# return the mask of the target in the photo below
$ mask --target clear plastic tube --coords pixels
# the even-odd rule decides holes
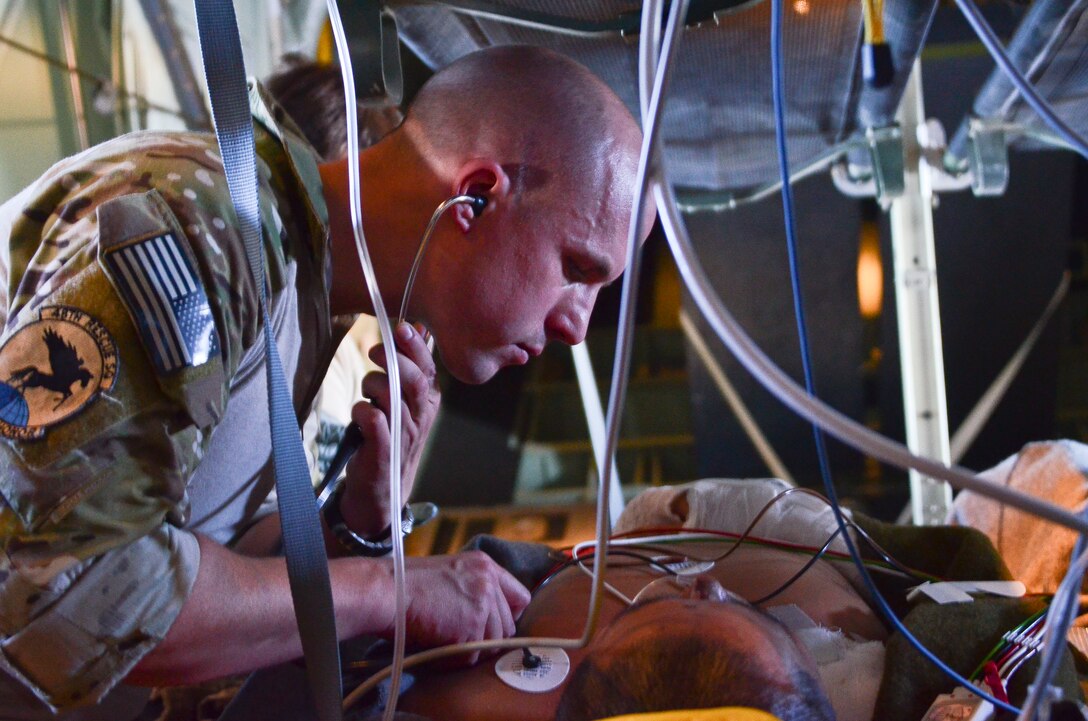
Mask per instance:
[[[631,332],[620,338],[626,339],[627,353],[618,352],[608,416],[608,443],[605,455],[605,469],[601,469],[597,503],[597,547],[605,550],[595,555],[594,578],[586,624],[581,638],[517,638],[466,643],[437,648],[415,654],[404,660],[405,668],[441,658],[472,652],[522,648],[528,645],[571,649],[584,647],[594,635],[599,616],[604,571],[607,561],[607,540],[610,533],[608,494],[610,479],[608,470],[615,455],[623,399],[622,386],[626,383],[629,367]],[[689,0],[680,0],[672,5],[661,49],[662,61],[657,66],[652,94],[648,104],[648,118],[643,125],[644,135],[639,167],[638,194],[633,201],[628,240],[631,262],[625,275],[621,313],[633,324],[637,280],[632,284],[629,279],[637,275],[639,252],[639,234],[642,212],[645,207],[657,144],[660,140],[659,121],[663,113],[669,66],[681,33]],[[396,670],[390,667],[372,676],[347,695],[343,706],[347,709]],[[663,0],[646,0],[642,12],[662,14]],[[641,43],[650,41],[644,36]]]
[[[391,522],[392,557],[395,594],[395,610],[391,690],[384,717],[385,721],[392,721],[398,696],[405,652],[407,599],[405,585],[404,545],[397,515],[403,506],[401,495],[401,403],[397,402],[401,395],[401,385],[396,353],[395,336],[380,294],[376,274],[367,247],[363,230],[360,189],[357,102],[349,48],[336,0],[327,0],[328,12],[342,72],[345,99],[350,208],[353,233],[360,264],[363,271],[384,346],[391,402],[389,412],[391,443],[389,490],[390,507],[394,516]]]
[[[958,466],[948,466],[913,454],[905,447],[863,426],[809,395],[767,357],[731,315],[717,296],[692,246],[670,187],[659,181],[653,186],[660,217],[683,280],[694,301],[716,334],[744,366],[761,384],[798,415],[851,446],[878,459],[904,469],[913,468],[928,476],[947,481],[956,488],[967,489],[1082,533],[1088,532],[1088,521],[1059,506],[986,480]]]

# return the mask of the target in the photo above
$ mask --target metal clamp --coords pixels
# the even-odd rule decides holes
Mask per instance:
[[[1005,124],[999,120],[971,117],[968,121],[968,163],[971,174],[971,189],[976,196],[998,196],[1004,193],[1008,185],[1009,171],[1008,149]]]
[[[876,198],[884,207],[895,198],[902,196],[905,190],[905,171],[904,146],[901,127],[897,124],[867,129],[866,133],[872,164]]]

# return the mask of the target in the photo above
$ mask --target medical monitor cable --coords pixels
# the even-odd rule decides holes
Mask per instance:
[[[675,195],[662,175],[654,186],[655,197],[674,257],[696,303],[721,339],[756,378],[790,408],[810,421],[827,429],[843,440],[882,460],[904,468],[914,468],[928,475],[952,482],[956,487],[969,489],[1078,531],[1088,528],[1084,520],[1055,505],[983,480],[959,468],[945,466],[915,455],[901,445],[870,431],[804,392],[762,352],[721,303],[701,266],[689,239],[678,209]],[[857,564],[856,550],[851,542],[854,560]],[[863,573],[870,587],[873,581]],[[907,632],[907,640],[917,641]],[[843,522],[837,513],[837,522]],[[899,620],[892,615],[893,623]]]
[[[402,446],[401,403],[395,401],[401,397],[400,376],[393,331],[379,291],[376,274],[367,247],[363,230],[360,187],[358,120],[356,94],[349,47],[336,0],[327,0],[329,18],[340,62],[344,88],[350,207],[353,233],[360,264],[363,271],[385,350],[391,402],[389,412],[390,431],[389,488],[390,509],[403,508],[401,494],[401,450]],[[407,606],[403,536],[394,529],[391,535],[395,607],[394,622],[392,676],[388,703],[383,716],[384,721],[392,721],[398,696],[405,650]]]
[[[666,558],[631,552],[628,548],[660,553],[664,547],[678,543],[728,543],[732,546],[738,539],[745,543],[790,553],[820,554],[829,561],[853,563],[849,554],[811,546],[749,535],[739,536],[733,533],[681,527],[677,528],[651,528],[613,537],[609,541],[609,556],[633,557],[668,574],[676,574]],[[569,556],[552,567],[533,589],[534,593],[544,587],[561,572],[576,565],[589,576],[593,572],[581,562],[595,554],[595,541],[591,540],[574,545],[568,552]],[[944,579],[905,567],[893,559],[889,561],[884,551],[883,558],[865,561],[873,570],[887,573],[906,580],[920,583],[944,581]],[[697,563],[715,563],[729,556],[731,551],[716,556],[704,557],[685,551],[682,558]],[[883,551],[861,528],[851,523],[850,527],[872,546],[879,555]],[[831,540],[840,534],[836,528]]]
[[[959,467],[939,464],[927,458],[915,455],[902,445],[866,428],[819,400],[808,395],[764,353],[723,305],[700,262],[685,228],[674,192],[667,183],[660,181],[654,185],[655,197],[668,240],[679,270],[693,300],[717,335],[742,364],[760,383],[789,408],[810,422],[817,424],[844,442],[882,461],[904,469],[912,468],[935,478],[948,481],[958,488],[969,490],[1079,532],[1084,532],[1088,523],[1061,507],[978,477]],[[905,635],[909,642],[914,637]]]
[[[752,376],[784,405],[802,418],[817,425],[846,444],[887,464],[906,470],[913,469],[930,477],[948,482],[957,488],[971,491],[1080,533],[1088,532],[1088,521],[1055,504],[982,478],[967,469],[954,465],[946,465],[913,453],[902,444],[873,431],[820,400],[811,396],[769,358],[725,307],[705,271],[684,225],[676,196],[667,181],[659,178],[654,186],[655,198],[666,237],[680,273],[696,306],[717,336]]]
[[[788,156],[784,110],[784,80],[782,50],[783,0],[772,0],[771,23],[772,94],[775,116],[776,142],[780,173],[783,179],[782,198],[792,288],[806,390],[810,396],[817,397],[813,375],[806,325],[798,259],[792,189],[789,183]],[[964,687],[998,707],[1017,714],[1020,710],[975,687],[936,656],[908,631],[876,587],[855,544],[847,531],[847,526],[831,476],[824,434],[818,424],[812,424],[821,476],[835,518],[851,556],[868,590],[882,612],[911,644],[943,672]]]
[[[722,534],[735,537],[730,546],[724,553],[711,557],[695,559],[700,561],[717,563],[726,559],[739,548],[742,543],[752,538],[758,543],[770,544],[767,539],[756,539],[753,535],[755,528],[772,507],[788,495],[801,494],[810,496],[830,507],[832,502],[824,495],[812,489],[801,487],[791,487],[781,491],[764,504],[740,534]],[[881,546],[872,537],[869,533],[851,519],[847,524],[884,562],[904,575],[922,580],[934,580],[929,575],[919,575],[918,571],[909,568],[896,560]],[[630,534],[619,534],[611,539],[611,543],[630,537],[645,541],[637,531]],[[572,547],[577,549],[588,544],[582,543]]]
[[[659,121],[662,116],[672,57],[678,44],[689,0],[679,0],[670,6],[667,24],[661,47],[662,59],[658,66],[649,105],[650,111],[649,122],[644,122],[644,135],[638,170],[638,195],[634,197],[627,246],[634,251],[625,277],[623,294],[621,298],[621,314],[633,322],[635,305],[632,291],[637,289],[639,234],[641,219],[651,181],[655,174],[650,160],[656,156],[656,144],[660,141]],[[519,649],[529,644],[562,648],[580,648],[585,646],[595,633],[601,598],[601,586],[607,551],[594,561],[597,572],[591,593],[590,607],[583,636],[576,639],[543,638],[539,639],[518,638],[473,642],[432,649],[414,655],[401,663],[404,668],[436,659],[468,652],[503,649]],[[614,458],[620,415],[610,403],[609,426],[609,444],[604,469],[599,472],[597,528],[598,544],[606,543],[610,526],[608,510],[609,466],[608,458]],[[344,698],[344,709],[348,708],[392,673],[399,672],[400,668],[390,667],[367,679]],[[626,339],[628,352],[617,354],[613,385],[624,383],[630,367],[630,332],[625,333],[621,324],[618,340]],[[643,13],[662,12],[663,0],[647,0],[643,6]],[[390,696],[387,714],[395,703],[395,696]],[[632,284],[631,276],[637,276]]]
[[[1088,536],[1081,535],[1074,547],[1069,568],[1050,604],[1045,623],[1046,627],[1043,639],[1044,648],[1039,670],[1017,721],[1033,721],[1041,706],[1045,704],[1045,697],[1056,674],[1068,631],[1076,615],[1082,581],[1088,567]]]
[[[597,554],[594,560],[595,576],[590,599],[590,614],[587,620],[587,636],[595,627],[600,608],[600,590],[603,579],[603,569],[607,567],[607,539],[610,529],[610,521],[607,491],[611,484],[630,369],[634,332],[635,311],[641,265],[640,233],[643,215],[658,162],[662,122],[675,51],[680,41],[689,4],[688,0],[678,0],[671,4],[664,37],[659,48],[655,31],[640,39],[639,52],[650,56],[654,83],[648,102],[644,103],[643,136],[627,241],[627,265],[623,279],[617,332],[616,347],[606,420],[606,440],[602,467],[598,469],[600,484],[597,513]],[[660,2],[643,4],[642,28],[656,31],[657,24],[652,14],[661,12]],[[648,80],[649,72],[642,72],[641,77]]]

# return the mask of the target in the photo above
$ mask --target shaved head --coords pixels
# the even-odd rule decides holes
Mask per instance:
[[[619,161],[632,173],[641,140],[640,130],[624,104],[607,85],[580,64],[556,52],[532,46],[510,46],[485,49],[468,55],[443,68],[424,85],[411,104],[403,129],[428,160],[438,166],[454,165],[466,157],[493,157],[499,159],[510,176],[514,193],[529,192],[545,185],[558,174],[605,188],[608,178],[592,177]]]
[[[620,276],[625,266],[642,135],[637,124],[616,94],[586,68],[559,53],[530,46],[505,46],[471,53],[437,72],[416,95],[400,128],[360,154],[367,233],[385,276],[380,280],[386,308],[398,308],[419,240],[437,206],[453,196],[470,194],[486,198],[486,207],[477,214],[466,204],[454,205],[436,225],[422,261],[405,315],[429,328],[447,371],[465,383],[483,383],[503,367],[525,364],[551,341],[573,345],[584,340],[597,292]],[[345,287],[343,307],[351,307],[350,294],[358,294],[358,272],[334,272],[334,287]],[[329,215],[343,222],[334,239],[351,237],[344,210]],[[652,206],[640,225],[640,239],[648,233]],[[333,200],[346,207],[346,192],[340,190]],[[342,242],[344,258],[350,258],[349,240]],[[341,168],[333,181],[344,187]]]

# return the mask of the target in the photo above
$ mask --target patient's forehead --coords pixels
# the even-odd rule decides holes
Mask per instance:
[[[748,604],[680,598],[650,600],[620,613],[595,637],[588,651],[602,669],[607,669],[613,663],[636,657],[651,665],[646,670],[657,673],[655,654],[672,649],[684,649],[685,665],[692,669],[700,668],[701,663],[715,663],[722,658],[744,657],[751,670],[761,669],[762,679],[777,679],[784,685],[790,684],[795,669],[815,670],[785,627],[764,612]]]
[[[778,621],[762,610],[745,602],[726,602],[680,598],[663,598],[635,605],[617,615],[594,641],[593,645],[606,653],[610,650],[621,652],[624,647],[657,639],[675,636],[679,632],[689,633],[695,628],[699,636],[708,641],[730,645],[752,655],[752,660],[780,666],[784,658],[793,663],[799,651],[788,632]]]

